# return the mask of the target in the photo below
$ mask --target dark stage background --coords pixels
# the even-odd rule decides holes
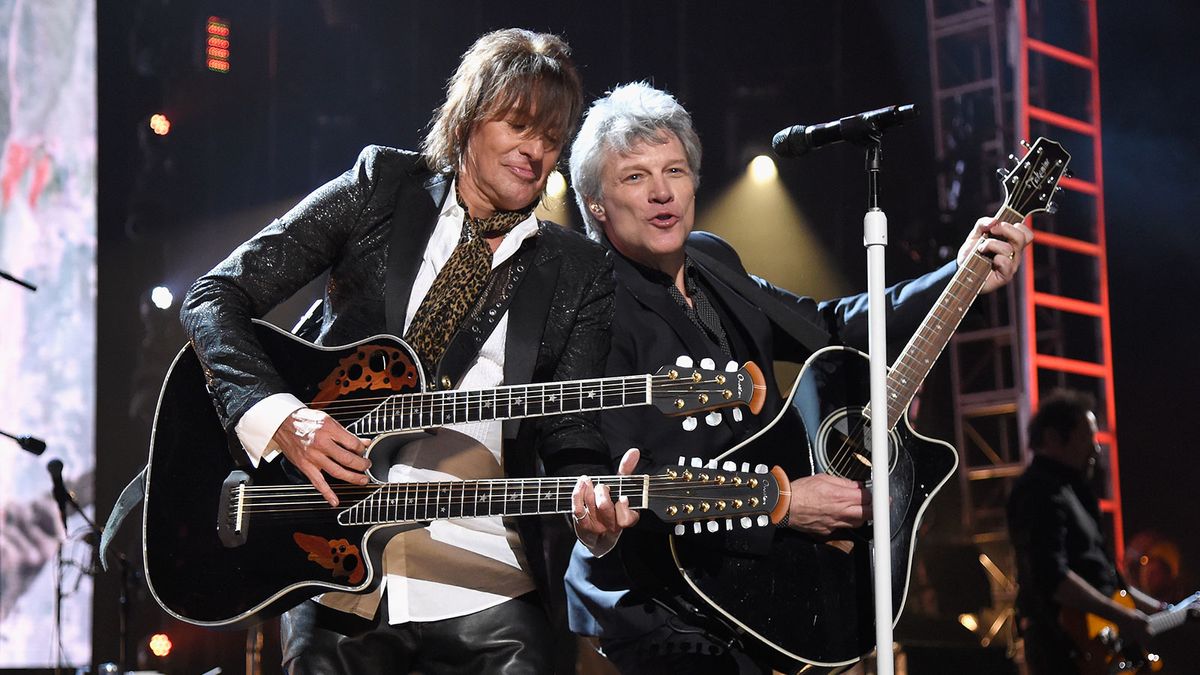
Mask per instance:
[[[698,212],[713,204],[784,125],[820,122],[886,104],[909,102],[931,109],[925,2],[814,1],[799,3],[655,2],[474,2],[141,0],[99,6],[99,317],[97,506],[102,515],[144,460],[158,382],[183,339],[174,313],[145,309],[147,289],[162,284],[180,296],[196,276],[312,188],[345,170],[368,142],[414,148],[458,57],[481,32],[510,25],[557,32],[571,41],[590,99],[619,83],[643,78],[676,94],[692,112],[706,149]],[[1156,527],[1182,543],[1186,570],[1195,578],[1200,546],[1187,538],[1196,511],[1189,497],[1200,476],[1188,415],[1196,405],[1200,357],[1192,342],[1197,322],[1190,274],[1200,138],[1195,125],[1196,4],[1179,0],[1165,3],[1100,2],[1100,64],[1117,410],[1127,533]],[[946,226],[938,218],[931,115],[888,136],[882,203],[890,218],[889,279],[897,280],[939,265],[938,246],[956,249],[975,213]],[[866,285],[860,233],[865,189],[859,153],[841,146],[780,166],[783,183],[851,290]],[[133,641],[164,627],[179,635],[176,659],[205,650],[187,673],[220,664],[230,672],[241,665],[242,635],[187,632],[168,621],[139,585],[132,595],[130,636]],[[111,573],[96,580],[95,660],[116,660],[119,580]],[[223,76],[206,71],[199,59],[204,21],[210,14],[227,17],[231,26],[231,71]],[[952,438],[945,364],[931,378],[918,427],[929,436]],[[953,480],[932,513],[932,527],[953,536],[958,505]],[[130,522],[115,547],[136,563],[141,558],[138,526]],[[147,118],[165,112],[174,126],[163,139],[148,133]],[[271,315],[284,326],[308,303],[299,301]]]

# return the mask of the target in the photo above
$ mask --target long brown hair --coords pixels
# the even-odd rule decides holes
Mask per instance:
[[[570,58],[570,49],[566,42],[555,35],[513,28],[495,31],[481,36],[464,54],[458,68],[448,81],[446,101],[435,111],[421,149],[428,165],[436,171],[445,172],[457,169],[472,130],[479,123],[514,112],[525,117],[534,132],[557,144],[566,144],[578,121],[583,103],[581,80]]]

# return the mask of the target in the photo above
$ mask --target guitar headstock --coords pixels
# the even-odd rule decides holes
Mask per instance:
[[[1053,199],[1058,183],[1066,173],[1071,156],[1060,143],[1041,137],[1031,145],[1015,167],[1003,175],[1003,188],[1005,193],[1004,208],[1013,212],[1022,219],[1039,211],[1054,211]]]
[[[755,415],[760,411],[765,400],[765,383],[761,370],[751,361],[739,367],[731,360],[724,370],[717,370],[711,359],[703,359],[697,367],[690,357],[681,357],[675,365],[661,367],[652,378],[651,397],[652,403],[663,413],[669,415],[685,415],[744,405]]]
[[[750,528],[779,522],[787,511],[789,492],[787,475],[778,467],[770,469],[761,464],[752,469],[747,463],[739,466],[729,460],[719,467],[715,459],[707,463],[695,458],[688,465],[682,457],[679,465],[664,467],[650,477],[649,498],[645,507],[654,512],[663,522],[675,524],[674,533],[679,536],[689,531],[697,533]]]

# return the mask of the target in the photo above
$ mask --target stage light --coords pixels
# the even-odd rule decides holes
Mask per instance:
[[[153,655],[162,658],[167,657],[171,652],[173,645],[168,635],[163,633],[156,633],[151,636],[148,642],[149,649]]]
[[[775,180],[778,175],[777,168],[772,158],[765,155],[758,155],[749,163],[749,170],[751,177],[756,184],[763,184]]]
[[[548,177],[546,187],[546,191],[549,196],[555,199],[561,199],[566,195],[567,189],[567,184],[564,176],[558,171],[554,169]]]
[[[150,117],[149,124],[150,127],[156,135],[164,136],[168,134],[170,130],[171,124],[170,120],[165,115],[160,113],[156,113]]]
[[[206,40],[205,63],[207,68],[211,71],[221,73],[227,73],[230,69],[231,42],[230,37],[230,24],[228,19],[216,16],[209,16],[206,23]]]
[[[162,310],[167,310],[173,305],[173,295],[169,289],[163,286],[158,286],[151,290],[150,296],[152,303],[158,308]]]

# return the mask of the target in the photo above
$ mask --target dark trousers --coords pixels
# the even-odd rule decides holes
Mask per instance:
[[[643,636],[625,639],[600,639],[601,653],[624,675],[659,675],[663,674],[688,675],[763,675],[770,672],[768,668],[754,662],[748,655],[710,636],[702,629],[690,625],[681,618],[672,616],[658,628]]]
[[[284,614],[281,620],[281,635],[284,670],[291,675],[371,675],[417,672],[428,674],[455,673],[539,674],[552,672],[553,643],[550,626],[537,595],[532,593],[473,614],[439,621],[389,625],[386,618],[386,597],[374,621],[328,609],[310,600]]]
[[[1025,662],[1030,675],[1078,675],[1079,671],[1075,656],[1075,648],[1069,639],[1057,626],[1027,626],[1023,632]]]

